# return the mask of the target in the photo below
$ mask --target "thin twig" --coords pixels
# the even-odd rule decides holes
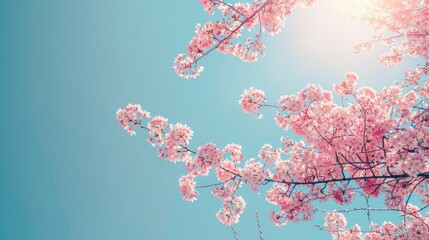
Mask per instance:
[[[239,240],[238,235],[234,227],[235,226],[231,226],[231,228],[233,232],[234,236],[236,240]]]
[[[264,239],[261,227],[259,216],[258,210],[256,210],[256,215],[257,223],[258,227],[259,235],[260,240],[264,240]]]

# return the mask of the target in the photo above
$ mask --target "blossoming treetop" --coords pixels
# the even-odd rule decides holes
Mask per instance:
[[[158,156],[162,159],[185,164],[187,172],[179,180],[179,188],[185,200],[192,201],[197,200],[199,187],[211,187],[213,195],[222,201],[222,207],[216,215],[219,221],[226,225],[237,224],[246,204],[245,200],[240,194],[240,188],[244,183],[252,190],[257,191],[261,185],[270,185],[269,190],[265,194],[267,201],[275,206],[270,216],[273,223],[279,227],[289,222],[309,221],[319,209],[314,208],[314,203],[332,200],[341,205],[349,205],[358,194],[368,198],[383,198],[385,208],[363,207],[340,211],[328,211],[323,229],[332,234],[333,239],[429,239],[429,219],[424,212],[429,205],[429,99],[428,62],[407,74],[404,83],[386,87],[378,92],[368,87],[357,88],[358,74],[348,71],[341,83],[334,85],[333,92],[311,84],[295,95],[281,96],[276,103],[267,103],[264,91],[252,87],[243,92],[239,104],[246,113],[261,117],[258,112],[262,108],[272,109],[276,125],[284,130],[291,129],[295,134],[303,137],[303,141],[294,142],[289,138],[280,138],[281,148],[276,149],[267,144],[262,145],[257,158],[244,158],[240,144],[229,144],[221,148],[212,143],[193,148],[190,143],[193,132],[188,126],[180,123],[169,124],[168,119],[160,116],[152,117],[138,105],[129,105],[123,109],[119,109],[116,117],[123,128],[134,136],[136,128],[145,129],[149,135],[148,142],[158,149]],[[224,15],[222,21],[197,26],[196,35],[190,42],[187,55],[181,54],[175,59],[174,68],[181,77],[195,77],[203,70],[198,61],[214,50],[234,55],[245,61],[253,61],[264,54],[264,46],[260,41],[261,33],[275,34],[279,32],[285,18],[298,5],[310,6],[314,1],[267,0],[244,4],[213,0],[200,0],[205,10],[212,14],[216,8]],[[367,22],[375,28],[376,34],[373,40],[357,45],[357,51],[371,48],[374,40],[392,44],[395,38],[401,42],[393,46],[391,52],[381,55],[380,60],[383,64],[392,65],[400,61],[404,55],[416,56],[427,60],[429,49],[429,1],[397,1],[379,0],[354,3],[354,18]],[[369,231],[362,231],[358,224],[349,228],[342,212],[359,211],[396,211],[403,215],[402,223],[385,222],[381,225],[373,224]],[[232,39],[240,37],[241,30],[258,28],[255,37],[234,45]],[[197,186],[196,179],[210,174],[214,172],[219,182],[208,186]],[[334,103],[333,93],[349,100],[347,105]]]
[[[233,4],[222,0],[199,0],[208,13],[213,14],[217,10],[221,13],[222,19],[215,22],[208,22],[202,25],[197,24],[195,34],[188,45],[187,54],[179,54],[174,61],[173,68],[179,76],[186,78],[195,78],[203,71],[203,67],[199,65],[201,59],[215,50],[224,54],[231,54],[246,62],[253,62],[265,55],[265,45],[259,40],[262,33],[273,35],[280,33],[286,17],[290,15],[297,6],[309,7],[316,1],[312,0],[256,0],[252,3],[237,3]],[[347,13],[354,19],[368,24],[374,28],[374,37],[370,40],[356,45],[355,52],[359,53],[363,50],[372,48],[377,41],[392,46],[390,51],[380,56],[380,62],[388,67],[400,62],[405,55],[420,57],[426,60],[429,58],[429,28],[428,24],[429,6],[429,0],[362,0],[358,1],[344,0],[349,2],[349,9]],[[429,72],[428,63],[406,74],[411,78],[417,78]],[[252,32],[254,37],[242,39],[242,32],[247,29]]]

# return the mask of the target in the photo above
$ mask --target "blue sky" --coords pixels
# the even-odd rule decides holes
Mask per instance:
[[[196,24],[215,18],[205,13],[197,1],[158,1],[132,0],[112,1],[90,0],[52,0],[28,1],[2,0],[0,5],[0,105],[2,110],[0,143],[0,239],[79,239],[83,240],[138,239],[233,239],[231,229],[220,224],[214,216],[222,203],[211,195],[209,190],[201,190],[199,199],[194,204],[181,200],[177,179],[186,172],[183,166],[157,159],[156,150],[147,145],[145,132],[137,132],[137,136],[130,137],[115,120],[115,111],[129,103],[139,103],[154,115],[162,115],[174,122],[186,123],[195,131],[191,144],[194,148],[208,142],[213,142],[222,147],[229,143],[242,144],[246,158],[256,156],[259,149],[265,142],[278,146],[279,137],[291,135],[275,126],[273,119],[274,112],[264,112],[265,119],[258,121],[242,112],[237,102],[243,89],[253,86],[265,90],[268,100],[274,101],[282,95],[295,93],[310,83],[317,83],[330,90],[333,83],[339,83],[347,71],[356,71],[360,75],[359,86],[368,85],[378,89],[393,82],[402,80],[405,70],[416,65],[417,59],[408,58],[398,66],[387,68],[378,64],[378,55],[387,48],[381,46],[357,56],[352,53],[352,38],[369,38],[369,30],[351,23],[344,17],[336,14],[333,1],[321,1],[313,8],[299,9],[289,17],[281,34],[273,37],[263,35],[267,48],[267,56],[255,63],[243,63],[234,57],[213,53],[202,61],[206,69],[197,80],[182,80],[173,72],[172,62],[178,53],[185,51]],[[259,209],[265,239],[329,239],[330,236],[316,229],[313,224],[322,224],[323,215],[318,215],[312,223],[290,224],[281,228],[273,227],[268,218],[269,212],[277,209],[264,200],[264,187],[259,194],[248,191],[246,186],[241,192],[247,201],[247,208],[236,228],[241,239],[258,239],[254,210]],[[365,216],[352,216],[349,223],[362,222],[366,227]],[[329,203],[325,208],[332,208],[334,204]],[[198,182],[210,182],[210,178]]]

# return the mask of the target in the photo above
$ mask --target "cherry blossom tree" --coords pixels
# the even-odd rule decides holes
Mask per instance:
[[[222,0],[199,0],[208,13],[214,14],[216,9],[221,13],[222,19],[215,22],[208,22],[203,25],[197,24],[195,34],[188,45],[187,54],[179,54],[174,61],[173,68],[179,76],[186,78],[195,78],[203,71],[203,67],[199,65],[201,59],[215,50],[224,54],[231,54],[246,62],[253,62],[265,55],[265,46],[261,41],[261,34],[275,35],[281,32],[285,19],[298,7],[308,7],[314,4],[315,0],[256,0],[252,3],[237,3],[233,4]],[[343,0],[349,3],[349,9],[344,11],[353,19],[369,24],[374,30],[374,36],[371,40],[357,44],[354,52],[359,53],[363,50],[372,48],[376,42],[392,45],[391,50],[380,56],[380,62],[385,65],[391,66],[400,62],[404,55],[420,57],[426,60],[426,64],[406,73],[410,80],[417,79],[421,76],[427,74],[429,70],[428,60],[429,56],[429,30],[428,21],[429,11],[429,0]],[[245,29],[252,31],[254,37],[240,40]],[[400,43],[395,44],[395,39]]]
[[[351,17],[373,26],[375,33],[374,38],[356,46],[356,52],[372,48],[374,43],[380,42],[392,45],[390,52],[380,55],[380,62],[389,66],[400,62],[405,55],[414,56],[424,59],[425,64],[407,72],[404,82],[387,87],[378,92],[368,86],[357,88],[358,74],[353,72],[346,73],[342,81],[334,85],[332,91],[310,84],[296,94],[281,96],[276,103],[268,103],[264,91],[252,87],[243,91],[239,103],[245,113],[261,118],[259,111],[263,108],[271,109],[276,125],[283,130],[291,130],[304,140],[296,142],[287,137],[281,137],[278,149],[268,144],[262,145],[257,158],[245,158],[240,145],[231,143],[221,148],[213,143],[192,147],[190,141],[194,133],[188,125],[168,123],[168,119],[160,116],[153,117],[139,105],[129,105],[117,111],[116,117],[122,127],[133,136],[136,128],[145,130],[148,135],[147,141],[157,149],[158,157],[164,160],[186,164],[186,172],[179,180],[179,188],[184,200],[195,201],[199,196],[198,188],[212,188],[212,195],[222,201],[221,208],[215,215],[221,223],[230,226],[237,224],[246,206],[246,201],[240,194],[240,188],[245,184],[253,191],[259,191],[262,184],[270,187],[265,193],[266,201],[274,206],[269,218],[277,226],[282,226],[290,222],[310,221],[317,212],[326,212],[325,223],[319,228],[331,234],[333,239],[429,239],[429,218],[425,212],[429,205],[429,84],[427,80],[429,44],[429,0],[379,0],[375,1],[355,1],[351,3]],[[195,37],[190,42],[187,54],[179,54],[174,63],[174,68],[181,77],[196,77],[203,69],[199,64],[200,60],[214,50],[236,56],[244,61],[256,61],[258,57],[263,56],[265,47],[260,41],[261,33],[278,34],[286,17],[298,6],[311,6],[313,1],[274,0],[256,1],[249,4],[236,3],[214,0],[200,0],[205,10],[211,14],[217,9],[222,15],[222,21],[210,22],[197,26]],[[403,218],[400,224],[386,221],[382,224],[371,223],[370,231],[363,231],[359,225],[349,226],[344,214],[353,211],[397,211]],[[350,205],[358,197],[384,199],[384,208],[376,208],[369,206],[344,210],[325,210],[316,208],[315,204],[332,200],[341,205]],[[209,175],[211,169],[219,181],[210,185],[197,185],[196,179]],[[257,29],[254,38],[248,38],[242,43],[233,43],[233,39],[239,38],[243,29]],[[344,100],[341,104],[334,102],[334,93]],[[259,217],[257,212],[258,226],[260,231]]]

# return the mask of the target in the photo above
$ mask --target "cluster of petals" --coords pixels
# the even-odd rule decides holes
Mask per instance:
[[[233,197],[229,197],[225,198],[222,205],[222,209],[217,212],[216,216],[220,222],[226,225],[232,225],[238,223],[240,217],[243,212],[246,205],[245,200],[240,196],[231,196]]]
[[[259,158],[268,165],[271,165],[280,159],[280,151],[279,151],[276,149],[272,150],[273,147],[269,144],[264,144],[260,150],[258,154]]]
[[[233,55],[246,62],[252,62],[257,61],[258,57],[264,56],[265,52],[265,45],[260,40],[260,33],[254,34],[254,37],[248,38],[241,42],[234,43],[233,39],[240,37],[243,29],[252,30],[258,25],[260,26],[258,30],[270,35],[278,34],[283,27],[286,17],[291,14],[293,9],[298,6],[302,6],[306,7],[313,4],[315,0],[288,1],[290,0],[276,0],[256,1],[252,3],[229,3],[225,1],[213,0],[199,0],[205,11],[213,15],[216,9],[220,11],[222,19],[215,22],[207,22],[202,25],[198,24],[196,28],[195,35],[190,41],[187,54],[181,54],[174,60],[173,67],[175,71],[180,77],[187,78],[194,78],[198,76],[204,68],[198,65],[199,59],[215,49],[220,53]]]
[[[216,197],[220,199],[225,199],[225,198],[234,196],[236,192],[240,186],[241,185],[241,181],[239,179],[235,178],[233,179],[229,179],[229,181],[224,182],[224,183],[221,187],[217,187],[213,189],[212,194]]]
[[[127,104],[129,105],[123,109],[121,109],[117,110],[116,114],[116,118],[119,123],[126,131],[130,133],[130,135],[135,135],[134,127],[140,124],[143,119],[150,118],[150,113],[146,111],[142,110],[141,106],[137,104],[135,105],[131,104]]]
[[[242,61],[247,62],[256,62],[259,56],[263,57],[265,54],[265,45],[259,41],[259,35],[256,35],[255,38],[256,39],[248,38],[244,44],[239,43],[234,46],[234,51],[232,51],[232,54],[237,57],[239,57]]]
[[[168,159],[172,161],[185,161],[191,153],[185,148],[189,145],[189,140],[192,138],[193,132],[188,126],[183,124],[178,123],[174,125],[172,124],[169,125],[169,132],[165,136],[165,144],[162,148],[158,149],[158,156],[164,159]]]
[[[280,182],[284,181],[288,182],[292,181],[292,174],[291,161],[287,160],[279,160],[275,162],[274,170],[275,170],[272,177],[274,181]]]
[[[343,229],[346,227],[347,223],[347,221],[343,214],[336,211],[328,212],[324,220],[325,222],[325,226],[330,230],[338,230],[339,228]]]
[[[282,146],[280,150],[281,152],[281,153],[285,154],[289,154],[291,147],[294,145],[294,141],[290,138],[281,137],[280,140],[281,146]]]
[[[190,170],[199,174],[200,175],[207,175],[209,170],[213,167],[218,166],[221,162],[223,159],[223,155],[221,151],[213,144],[212,143],[208,143],[203,146],[198,148],[196,155],[191,164],[192,168],[187,170],[189,171]]]
[[[312,205],[308,198],[308,194],[306,194],[298,190],[291,195],[290,187],[279,185],[274,185],[267,193],[267,201],[271,203],[280,207],[280,211],[276,212],[272,211],[270,217],[273,223],[277,226],[283,226],[289,221],[297,222],[302,221],[310,221],[314,214]]]
[[[364,43],[360,43],[356,45],[355,44],[354,50],[355,54],[359,54],[364,50],[368,50],[373,48],[375,46],[370,42],[362,42]]]
[[[264,91],[263,91],[259,89],[255,89],[254,87],[250,87],[249,89],[244,90],[243,94],[241,96],[241,100],[240,98],[239,103],[242,109],[247,113],[253,112],[257,112],[258,111],[262,104],[266,103],[265,95]]]
[[[260,162],[255,161],[255,159],[251,158],[245,164],[243,168],[241,168],[239,172],[242,179],[245,183],[249,184],[251,190],[256,191],[257,191],[259,186],[264,179],[269,175],[268,169],[263,166]]]
[[[373,42],[380,42],[386,45],[392,45],[390,51],[382,54],[379,59],[381,63],[387,66],[391,66],[400,63],[405,55],[420,57],[427,60],[429,57],[429,25],[427,19],[429,12],[429,5],[428,1],[413,0],[401,1],[382,0],[378,1],[366,1],[362,3],[359,1],[350,1],[351,4],[350,11],[346,13],[354,18],[371,26],[375,30],[374,39],[357,45],[355,50],[358,54],[361,50],[373,48]],[[429,71],[429,66],[425,64],[424,68]]]
[[[206,11],[211,14],[215,13],[214,12],[214,8],[218,3],[220,1],[216,0],[199,0],[199,1],[202,5],[205,11]]]
[[[244,161],[244,157],[242,154],[242,148],[240,145],[236,144],[229,144],[224,147],[223,151],[225,155],[229,154],[232,161],[236,162],[234,163],[240,163],[243,159]]]
[[[345,205],[350,204],[353,199],[354,199],[356,194],[354,190],[352,189],[347,189],[347,187],[341,184],[330,184],[329,192],[335,202],[341,205]]]
[[[397,64],[401,62],[403,58],[403,54],[401,54],[401,49],[395,48],[388,52],[384,53],[380,55],[379,59],[380,63],[381,63],[386,66],[390,66],[389,67]]]
[[[234,178],[238,173],[238,170],[234,162],[228,161],[229,160],[225,160],[221,162],[221,163],[216,169],[216,175],[219,181],[223,182],[227,182]]]
[[[185,78],[195,78],[200,75],[200,74],[204,69],[204,67],[200,66],[198,66],[196,62],[190,57],[185,55],[186,54],[179,54],[175,59],[173,63],[173,68],[174,70],[180,77]]]
[[[183,176],[179,179],[179,188],[182,195],[185,200],[193,202],[193,201],[197,199],[198,193],[195,188],[196,186],[196,184],[194,180],[194,176],[190,174]]]
[[[157,116],[153,118],[148,122],[147,127],[149,130],[149,134],[151,137],[147,139],[149,143],[153,146],[157,145],[160,146],[164,143],[164,139],[165,131],[168,126],[167,125],[168,119],[160,116]]]
[[[358,79],[358,75],[354,72],[349,72],[347,73],[346,73],[344,81],[340,84],[334,85],[334,90],[338,95],[342,96],[346,95],[351,94],[354,92],[356,83]]]
[[[421,71],[423,70],[419,68],[415,68],[417,69],[409,70],[405,73],[405,78],[406,76],[405,82],[412,83],[410,84],[418,85],[419,83],[420,78],[424,75],[424,71]]]

